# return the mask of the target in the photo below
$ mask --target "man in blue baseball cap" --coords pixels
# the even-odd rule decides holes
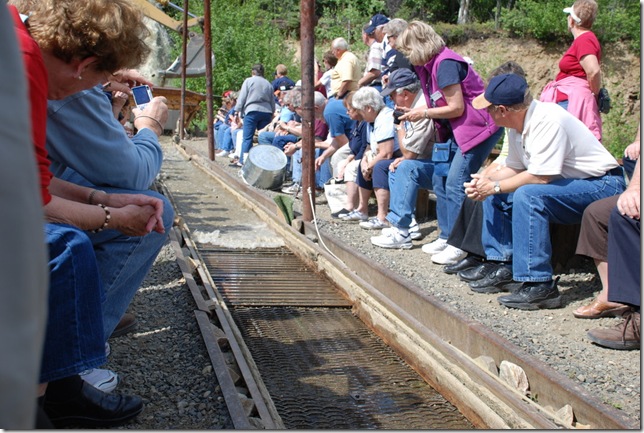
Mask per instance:
[[[487,260],[497,266],[507,266],[512,263],[513,283],[498,281],[498,291],[513,291],[508,295],[499,297],[498,301],[506,307],[530,310],[547,308],[560,308],[562,301],[553,272],[551,261],[550,223],[567,224],[579,224],[585,207],[594,201],[621,193],[625,186],[622,170],[618,163],[582,122],[557,104],[533,100],[526,80],[517,74],[502,74],[491,79],[484,93],[473,100],[472,105],[478,109],[486,109],[497,125],[508,128],[509,150],[505,166],[487,177],[472,173],[472,181],[464,183],[466,195],[473,200],[483,201],[484,220],[482,238]]]
[[[389,18],[382,14],[376,14],[370,20],[367,27],[365,28],[365,32],[369,35],[374,35],[376,39],[380,42],[382,42],[382,37],[378,38],[374,33],[380,28],[389,22]]]
[[[433,120],[423,118],[417,121],[399,121],[398,116],[403,114],[403,110],[426,106],[419,79],[414,72],[404,68],[396,70],[390,74],[388,83],[381,93],[383,96],[390,95],[395,104],[394,122],[403,156],[382,167],[377,164],[374,168],[374,173],[384,171],[388,172],[390,193],[389,212],[385,218],[392,226],[383,230],[382,234],[371,238],[372,244],[383,248],[408,249],[412,247],[412,240],[422,237],[414,216],[414,212],[419,189],[432,189],[432,178],[434,170],[432,159],[432,147],[434,143],[434,129]]]

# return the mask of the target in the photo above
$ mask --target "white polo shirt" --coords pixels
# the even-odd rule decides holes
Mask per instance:
[[[533,175],[542,175],[581,179],[603,176],[607,172],[619,166],[618,162],[614,158],[582,122],[556,103],[547,103],[534,100],[528,110],[524,122],[523,132],[519,134],[515,129],[509,128],[509,149],[506,166],[519,170],[526,170]]]

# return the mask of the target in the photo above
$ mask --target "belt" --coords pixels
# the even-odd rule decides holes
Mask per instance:
[[[606,173],[608,175],[624,177],[624,172],[622,167],[620,166],[617,167],[612,169]]]

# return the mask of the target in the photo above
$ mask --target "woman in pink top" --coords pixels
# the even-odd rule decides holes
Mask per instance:
[[[598,139],[601,140],[601,119],[599,111],[597,96],[601,85],[601,73],[600,69],[601,53],[601,48],[598,40],[594,33],[590,30],[597,14],[598,7],[595,0],[576,0],[572,7],[565,8],[563,11],[568,14],[568,28],[574,37],[574,41],[559,62],[559,72],[555,80],[547,84],[541,95],[540,100],[544,102],[556,102],[584,122]]]

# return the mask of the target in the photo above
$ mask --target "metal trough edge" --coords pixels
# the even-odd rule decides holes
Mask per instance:
[[[639,429],[639,427],[616,410],[599,401],[579,385],[538,360],[480,323],[474,321],[424,291],[416,285],[382,269],[375,269],[365,255],[348,248],[337,238],[325,234],[322,239],[333,255],[304,235],[287,225],[274,202],[256,189],[245,184],[183,142],[179,147],[202,169],[255,212],[263,216],[275,231],[284,236],[288,246],[293,252],[325,274],[345,292],[346,297],[354,303],[354,312],[407,361],[419,374],[440,391],[478,427],[491,428],[526,428],[549,429],[563,426],[543,406],[562,407],[568,403],[573,408],[577,421],[594,429]],[[518,365],[526,372],[533,394],[539,394],[539,404],[531,401],[510,389],[472,360],[483,355],[491,356],[498,366],[503,359]],[[313,223],[303,223],[304,232],[314,239],[318,237]],[[441,359],[450,363],[446,371],[431,370],[430,366],[442,365],[435,360]],[[455,386],[460,381],[464,387],[455,392],[446,385]]]

